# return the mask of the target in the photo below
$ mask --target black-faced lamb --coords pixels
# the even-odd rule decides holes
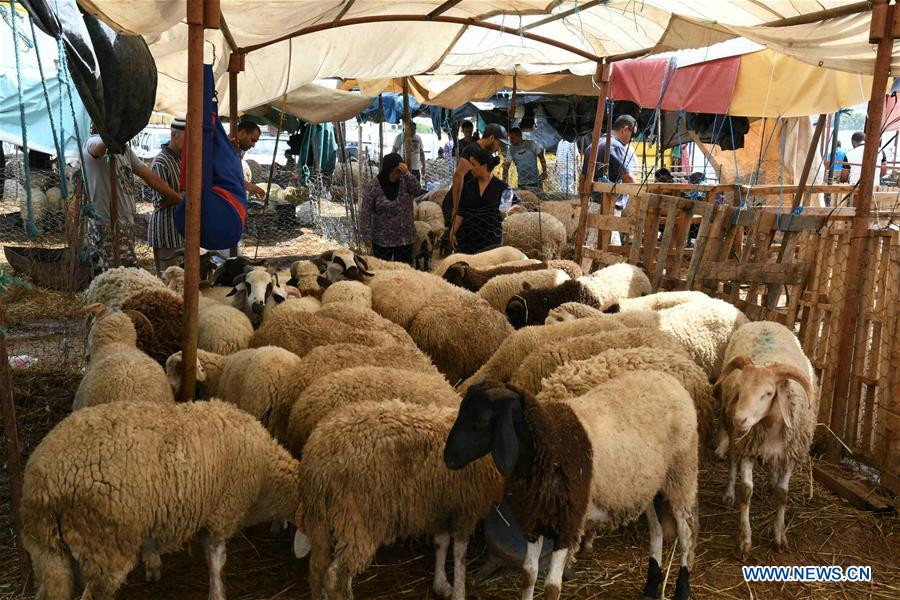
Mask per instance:
[[[502,496],[502,479],[487,459],[473,462],[469,471],[450,471],[442,463],[443,448],[457,412],[454,408],[429,405],[416,405],[393,401],[353,404],[321,421],[304,445],[299,474],[303,483],[296,521],[299,531],[308,536],[311,552],[309,570],[311,597],[352,598],[352,578],[367,567],[379,547],[405,537],[435,535],[437,545],[434,589],[440,596],[465,599],[465,557],[468,540],[479,521]],[[444,565],[451,537],[454,543],[454,579],[452,589],[448,582]]]
[[[298,463],[249,415],[226,403],[213,401],[170,405],[129,402],[102,405],[78,411],[61,422],[42,440],[28,461],[24,477],[22,508],[22,543],[31,556],[40,600],[68,600],[72,597],[76,568],[84,587],[83,599],[112,598],[143,554],[149,572],[159,568],[159,554],[176,551],[202,532],[209,572],[211,600],[225,600],[221,575],[226,559],[226,541],[243,527],[279,519],[291,519],[299,503]]]
[[[752,547],[749,513],[753,487],[753,466],[758,460],[767,465],[775,498],[774,545],[778,550],[784,550],[787,544],[784,521],[791,475],[795,467],[807,460],[818,413],[817,379],[811,365],[794,333],[779,323],[760,321],[746,324],[734,331],[725,353],[725,366],[716,385],[720,385],[724,413],[723,422],[729,438],[721,441],[728,445],[729,477],[724,499],[727,504],[734,505],[735,483],[739,470],[741,484],[737,489],[740,508],[740,533],[738,539],[738,552],[746,558]]]
[[[668,512],[675,520],[681,554],[681,567],[677,577],[675,599],[684,600],[689,597],[689,572],[693,564],[699,517],[697,493],[698,466],[696,413],[690,396],[673,377],[655,370],[624,374],[596,387],[586,395],[563,402],[540,403],[525,391],[508,384],[488,380],[468,389],[446,444],[444,459],[448,468],[465,470],[466,465],[490,453],[498,470],[507,478],[505,501],[529,542],[524,564],[523,599],[532,599],[538,572],[538,560],[545,535],[555,541],[543,597],[558,600],[568,551],[577,545],[587,525],[615,528],[646,514],[650,533],[650,562],[643,596],[657,599],[660,594],[663,532],[660,517]]]
[[[649,294],[651,290],[650,281],[644,272],[638,267],[623,262],[553,287],[537,288],[530,286],[523,286],[523,290],[510,300],[505,310],[510,322],[517,328],[531,324],[543,324],[547,318],[550,310],[568,302],[576,302],[588,305],[603,311],[617,303],[620,299],[640,296]]]

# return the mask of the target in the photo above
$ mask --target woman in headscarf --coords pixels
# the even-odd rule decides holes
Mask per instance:
[[[359,211],[360,233],[363,242],[371,247],[373,256],[381,259],[413,264],[413,246],[415,239],[415,231],[413,211],[414,198],[424,193],[418,181],[411,173],[399,154],[392,153],[384,156],[381,169],[376,178],[369,182],[364,189]]]

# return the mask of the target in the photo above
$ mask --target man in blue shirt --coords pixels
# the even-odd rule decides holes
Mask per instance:
[[[840,181],[841,176],[840,173],[847,158],[847,154],[841,147],[841,143],[839,140],[832,155],[833,157],[833,171],[835,175],[835,180]]]
[[[518,178],[517,188],[542,188],[542,182],[547,176],[546,160],[543,149],[533,140],[524,140],[521,128],[515,127],[510,130],[509,135],[510,145],[506,154],[503,167],[503,180],[508,182],[508,175],[510,164],[515,162]],[[538,160],[541,164],[541,172],[538,171]]]

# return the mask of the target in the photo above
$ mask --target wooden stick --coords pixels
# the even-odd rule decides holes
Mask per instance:
[[[383,161],[384,154],[383,150],[384,146],[383,142],[384,138],[383,119],[384,121],[383,104],[383,94],[379,94],[378,99],[378,118],[379,152],[379,169]],[[359,154],[359,148],[358,150],[358,156]]]
[[[815,156],[817,146],[824,130],[826,121],[826,114],[820,114],[814,132],[805,160],[798,183],[798,188],[794,196],[791,207],[791,212],[797,209],[803,199],[804,192],[807,184],[812,163]]]
[[[199,256],[202,180],[204,65],[204,15],[207,7],[205,2],[188,2],[186,12],[188,27],[188,111],[187,115],[188,145],[186,150],[187,172],[187,187],[185,237],[184,333],[182,349],[183,363],[181,398],[184,402],[195,399],[199,284]]]
[[[411,123],[409,101],[409,81],[407,77],[403,77],[403,123],[404,155],[404,161],[408,166],[411,162],[412,150]]]
[[[611,70],[610,66],[597,62],[596,76],[600,79],[600,90],[593,129],[591,150],[589,154],[585,177],[582,183],[580,212],[575,244],[575,262],[580,265],[583,255],[583,248],[587,234],[586,227],[587,216],[591,199],[591,191],[596,167],[596,163],[599,147],[598,143],[601,134],[606,101],[609,89],[609,78]]]
[[[121,263],[119,244],[120,231],[119,226],[118,203],[118,192],[116,163],[114,155],[109,154],[110,203],[109,209],[109,213],[111,232],[112,258],[113,267],[119,267]]]
[[[871,217],[870,212],[880,141],[880,131],[885,104],[884,96],[889,74],[893,44],[893,28],[895,5],[887,4],[887,0],[874,0],[870,38],[878,42],[871,96],[868,105],[868,127],[859,184],[859,192],[856,198],[856,213],[852,222],[845,288],[846,292],[844,306],[840,316],[840,333],[837,347],[847,351],[853,347],[863,299],[860,293],[864,282],[865,247]],[[834,432],[840,434],[843,430],[844,411],[837,408],[846,401],[850,383],[853,361],[843,359],[837,366],[834,395],[830,425]],[[840,462],[843,448],[835,440],[829,440],[826,458],[832,462]]]
[[[15,403],[14,399],[6,338],[5,334],[0,331],[0,411],[3,415],[4,421],[4,434],[6,441],[7,464],[11,491],[11,500],[17,550],[19,561],[20,577],[30,585],[30,576],[31,570],[30,559],[21,542],[21,506],[23,479],[23,471],[21,461],[21,452],[17,428]],[[0,323],[5,323],[6,311],[0,300]]]

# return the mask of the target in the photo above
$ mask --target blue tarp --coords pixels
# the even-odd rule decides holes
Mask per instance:
[[[16,3],[17,44],[21,66],[22,90],[29,150],[36,150],[55,156],[57,152],[51,126],[51,117],[48,111],[38,65],[39,51],[50,102],[53,124],[65,142],[64,151],[68,159],[78,158],[78,147],[75,134],[76,123],[82,140],[87,139],[90,120],[74,86],[71,81],[61,83],[57,69],[58,55],[56,40],[36,29],[37,45],[33,39],[28,15],[20,3]],[[0,1],[0,140],[21,146],[22,138],[14,41],[12,33],[10,3]],[[74,106],[74,121],[71,106]]]
[[[382,93],[383,122],[393,124],[401,123],[403,116],[403,93]],[[426,116],[431,119],[433,128],[440,138],[442,109],[440,107],[424,105],[418,102],[414,97],[410,96],[409,100],[410,112],[411,117],[420,116]],[[369,107],[360,113],[357,118],[363,122],[378,122],[378,98],[375,97]]]

